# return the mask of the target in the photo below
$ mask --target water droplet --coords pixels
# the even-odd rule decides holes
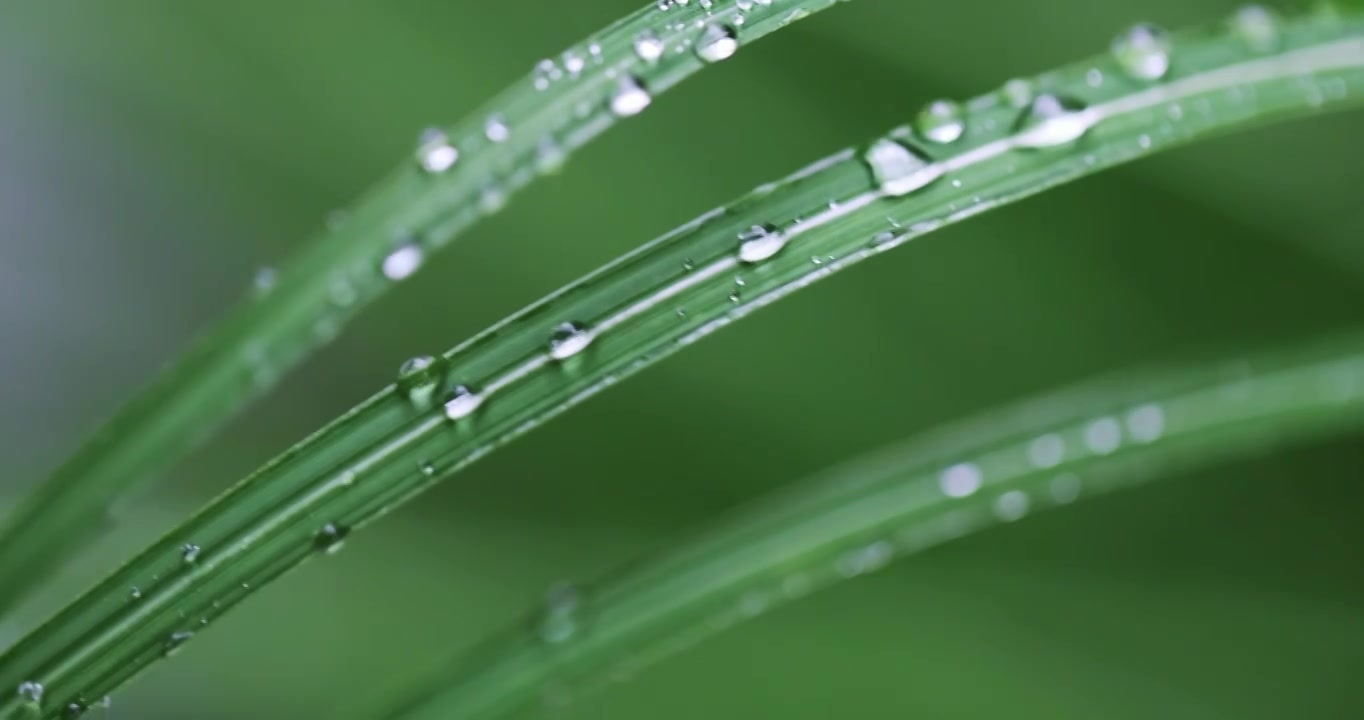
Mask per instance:
[[[567,154],[563,149],[553,138],[547,136],[538,143],[536,155],[536,169],[543,174],[558,172],[563,166],[567,158]]]
[[[997,498],[992,506],[996,517],[1006,522],[1010,522],[1020,519],[1027,513],[1029,506],[1029,497],[1021,491],[1015,490],[1004,493]]]
[[[737,304],[741,303],[742,299],[741,294],[737,291],[732,291],[728,296],[728,300],[733,304]]]
[[[431,461],[422,461],[419,465],[422,474],[428,477],[433,477],[438,472],[436,467]]]
[[[313,545],[329,554],[334,554],[343,548],[345,538],[349,533],[349,529],[336,523],[325,523],[315,536]]]
[[[1150,81],[1162,78],[1169,71],[1172,46],[1170,35],[1163,29],[1150,23],[1143,23],[1134,26],[1116,37],[1112,42],[1111,51],[1115,59],[1125,72],[1137,79]]]
[[[878,541],[866,546],[850,551],[841,556],[838,562],[838,571],[846,577],[852,577],[876,571],[886,566],[892,558],[893,552],[892,546],[887,541]]]
[[[1029,459],[1034,466],[1040,468],[1049,468],[1054,467],[1063,461],[1065,453],[1065,443],[1059,435],[1049,434],[1035,439],[1029,446]]]
[[[438,129],[432,128],[427,130],[422,134],[418,154],[419,165],[428,173],[437,174],[445,172],[455,165],[459,156],[459,152],[449,141],[445,134]]]
[[[969,463],[963,463],[947,468],[940,476],[940,487],[944,494],[953,498],[964,498],[974,493],[981,487],[983,480],[982,473],[976,465]]]
[[[44,687],[41,683],[30,681],[18,684],[17,693],[22,702],[35,706],[41,706],[44,693]]]
[[[1279,18],[1275,12],[1260,5],[1246,5],[1237,10],[1232,19],[1232,26],[1235,32],[1257,51],[1264,52],[1275,49],[1279,43]]]
[[[1091,68],[1086,73],[1086,84],[1093,88],[1098,88],[1102,86],[1104,78],[1102,71],[1097,68]]]
[[[201,550],[200,546],[193,544],[184,544],[181,549],[182,558],[185,563],[195,563],[201,554]]]
[[[130,590],[129,597],[134,600],[138,600],[142,598],[143,594],[140,588],[134,586]]]
[[[1165,426],[1165,418],[1163,409],[1158,405],[1151,404],[1138,407],[1130,411],[1125,418],[1128,431],[1133,440],[1140,443],[1149,443],[1158,440],[1163,434]]]
[[[1065,145],[1077,140],[1095,124],[1095,116],[1078,101],[1050,94],[1043,94],[1034,99],[1018,121],[1014,142],[1016,146],[1026,148],[1047,148]]]
[[[500,143],[506,141],[510,135],[510,130],[500,115],[492,115],[485,120],[484,133],[486,138],[490,141],[496,143]]]
[[[399,377],[407,376],[419,372],[428,368],[435,363],[435,358],[429,355],[413,356],[401,364],[399,371]]]
[[[569,51],[564,53],[563,58],[563,66],[570,74],[576,76],[585,68],[585,60],[578,52]]]
[[[919,189],[939,178],[942,174],[941,166],[931,163],[927,159],[900,142],[884,138],[874,143],[866,152],[864,157],[872,172],[873,176],[884,194],[892,196],[906,195]]]
[[[739,247],[738,254],[741,261],[747,263],[756,263],[767,259],[773,256],[783,248],[786,242],[785,237],[775,226],[769,225],[755,225],[744,231],[738,235]]]
[[[739,47],[737,33],[732,26],[718,24],[707,25],[698,40],[695,49],[697,56],[705,62],[712,63],[727,59],[735,54]]]
[[[963,135],[965,128],[963,110],[960,104],[949,100],[937,100],[926,106],[917,116],[914,122],[914,128],[921,137],[936,143],[953,143]]]
[[[194,634],[192,631],[179,631],[171,634],[163,644],[163,657],[170,657],[178,653],[186,642],[193,638]]]
[[[419,269],[424,259],[424,252],[421,246],[415,242],[407,242],[396,248],[385,257],[381,266],[383,274],[389,279],[395,281],[400,281],[409,277]]]
[[[618,117],[627,117],[636,115],[648,107],[652,100],[651,96],[639,79],[633,76],[626,76],[619,81],[610,99],[610,111]]]
[[[275,268],[267,266],[257,270],[253,282],[255,291],[257,295],[264,295],[274,288],[277,280],[277,272]]]
[[[640,59],[650,63],[657,61],[664,54],[666,47],[663,41],[651,31],[644,31],[635,37],[633,44],[634,52]]]
[[[1081,481],[1075,474],[1063,474],[1054,478],[1050,484],[1050,492],[1052,497],[1057,503],[1064,504],[1074,501],[1079,496],[1081,489]]]
[[[484,398],[482,394],[465,385],[458,385],[450,391],[444,404],[444,412],[447,418],[453,421],[457,421],[469,416],[475,412],[483,402]]]
[[[85,705],[79,702],[72,702],[67,705],[65,716],[69,718],[78,718],[83,715],[86,711]]]
[[[551,358],[562,361],[577,355],[587,348],[596,337],[582,324],[571,322],[566,322],[557,326],[552,333],[549,345],[549,353]]]
[[[1102,455],[1109,454],[1117,450],[1121,443],[1121,428],[1118,422],[1112,418],[1100,418],[1088,424],[1085,429],[1084,436],[1086,445],[1092,452]]]
[[[570,584],[560,584],[551,588],[546,597],[546,604],[544,616],[540,626],[541,637],[548,643],[557,644],[567,641],[577,632],[578,626],[577,614],[580,602],[580,597],[577,588]]]
[[[1001,90],[1005,98],[1012,106],[1020,108],[1025,107],[1033,100],[1033,88],[1029,81],[1020,78],[1017,78],[1007,81]]]

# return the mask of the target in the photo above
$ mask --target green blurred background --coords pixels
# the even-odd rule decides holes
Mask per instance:
[[[1357,112],[1231,137],[1137,164],[947,230],[805,291],[604,395],[477,466],[257,596],[114,698],[112,718],[326,718],[372,701],[391,685],[524,616],[555,581],[593,578],[662,547],[717,514],[837,461],[943,422],[1088,375],[1210,348],[1283,342],[1364,321],[1364,127]],[[0,510],[44,475],[176,353],[246,293],[256,269],[277,261],[408,152],[420,127],[456,119],[551,55],[636,7],[641,0],[439,0],[232,2],[15,0],[0,8],[0,395]],[[755,621],[559,713],[585,718],[918,717],[943,718],[1364,718],[1363,444],[1346,440],[1186,476],[974,536]],[[1147,19],[1171,26],[1220,19],[1235,6],[1220,0],[961,0],[949,4],[857,0],[778,33],[697,77],[614,130],[397,289],[278,390],[148,492],[114,509],[120,527],[0,632],[0,646],[257,465],[389,381],[404,357],[445,348],[584,272],[759,183],[904,121],[935,96],[965,97],[1101,49],[1121,26]]]

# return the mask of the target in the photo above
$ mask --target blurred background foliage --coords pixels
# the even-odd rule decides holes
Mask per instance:
[[[329,718],[373,701],[389,686],[522,617],[555,581],[594,578],[667,544],[715,515],[839,460],[931,426],[1099,372],[1212,349],[1281,342],[1364,321],[1364,138],[1358,113],[1243,134],[1149,160],[946,230],[798,295],[589,403],[460,476],[264,592],[114,699],[113,718]],[[0,510],[39,479],[172,356],[246,293],[256,269],[275,262],[408,152],[423,125],[453,120],[554,53],[634,8],[641,0],[237,1],[230,3],[17,1],[0,13],[0,480]],[[993,530],[762,618],[563,711],[574,717],[1349,718],[1364,716],[1364,583],[1360,583],[1363,444],[1352,439],[1248,460]],[[111,510],[118,529],[0,631],[2,645],[250,470],[389,381],[404,357],[445,348],[584,272],[759,183],[904,121],[935,96],[964,97],[1103,49],[1116,30],[1140,19],[1175,26],[1224,18],[1235,5],[1221,0],[970,0],[932,4],[857,0],[779,33],[693,80],[606,136],[371,309],[337,342],[152,490]]]

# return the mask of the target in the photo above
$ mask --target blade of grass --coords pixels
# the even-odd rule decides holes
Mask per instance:
[[[412,363],[396,383],[275,460],[151,547],[0,657],[0,687],[33,681],[49,688],[44,711],[107,693],[186,640],[254,590],[410,497],[577,403],[714,330],[844,267],[941,226],[1152,151],[1245,125],[1307,114],[1364,96],[1364,17],[1315,14],[1277,27],[1274,47],[1264,47],[1224,28],[1178,36],[1169,75],[1158,80],[1131,78],[1112,54],[1089,60],[969,102],[958,138],[930,143],[922,135],[945,137],[940,123],[898,130],[861,152],[842,152],[662,237],[439,357]],[[0,698],[0,718],[19,709],[22,698]],[[1056,95],[1088,101],[1085,109],[1063,110]],[[1011,103],[1025,92],[1032,101]]]
[[[568,156],[623,117],[642,111],[652,98],[708,65],[796,19],[831,6],[836,0],[783,0],[778,6],[770,2],[652,3],[554,59],[542,61],[531,75],[458,124],[426,135],[416,156],[342,214],[345,219],[313,239],[280,269],[259,275],[256,297],[240,307],[108,423],[0,523],[0,614],[10,608],[98,529],[112,500],[165,469],[311,353],[335,337],[352,317],[480,219],[500,209],[511,193],[561,166]]]
[[[811,593],[886,567],[890,561],[1028,514],[1242,454],[1364,427],[1364,333],[1297,348],[1108,378],[990,413],[906,444],[881,451],[793,487],[718,525],[611,583],[572,591],[560,588],[531,620],[462,658],[384,717],[403,720],[496,718],[546,698],[584,696],[716,634]]]

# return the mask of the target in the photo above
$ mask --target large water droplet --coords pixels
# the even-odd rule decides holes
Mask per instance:
[[[549,353],[551,358],[562,361],[577,355],[587,348],[595,338],[594,334],[584,326],[578,323],[568,322],[561,324],[554,329],[549,344]]]
[[[619,81],[610,99],[610,111],[618,117],[627,117],[636,115],[648,107],[652,100],[651,96],[640,80],[633,76],[626,76]]]
[[[1086,426],[1084,434],[1085,442],[1089,449],[1096,454],[1103,455],[1109,454],[1117,450],[1121,443],[1121,426],[1114,418],[1100,418],[1090,423]]]
[[[931,183],[942,175],[942,168],[902,143],[887,138],[883,138],[872,144],[863,156],[871,170],[874,178],[884,194],[892,196],[899,196],[911,193]]]
[[[418,151],[418,161],[423,170],[429,173],[436,174],[445,172],[455,165],[459,156],[459,152],[449,141],[446,135],[438,129],[432,128],[423,132]]]
[[[17,693],[22,702],[35,706],[41,706],[44,693],[44,686],[40,683],[31,681],[27,681],[18,685]]]
[[[447,418],[453,421],[457,421],[469,416],[475,412],[483,402],[484,398],[482,394],[465,385],[458,385],[450,391],[444,404],[444,412]]]
[[[397,383],[399,391],[405,393],[410,401],[419,408],[425,408],[429,406],[436,391],[440,380],[438,372],[425,372],[436,363],[436,359],[428,355],[411,357],[400,366]]]
[[[1254,49],[1261,52],[1271,51],[1278,46],[1280,19],[1275,12],[1261,5],[1246,5],[1237,10],[1232,19],[1232,29]]]
[[[1095,124],[1095,117],[1081,102],[1051,94],[1037,96],[1019,119],[1014,140],[1016,146],[1026,148],[1046,148],[1062,146],[1078,140]]]
[[[395,281],[400,281],[409,277],[419,269],[424,260],[424,252],[421,246],[415,242],[407,242],[396,248],[385,257],[381,266],[382,273],[389,279]]]
[[[560,584],[550,589],[547,595],[545,611],[540,627],[540,635],[546,642],[554,644],[565,642],[577,632],[578,626],[577,613],[581,602],[577,588],[569,584]]]
[[[635,37],[633,44],[634,51],[640,59],[650,63],[657,61],[664,54],[666,47],[663,41],[651,31],[644,31]]]
[[[318,531],[314,539],[314,545],[319,549],[331,555],[343,548],[345,538],[349,533],[349,529],[336,523],[326,523]]]
[[[697,56],[705,62],[712,63],[727,59],[735,54],[739,47],[737,33],[732,26],[718,24],[707,25],[698,40],[695,49]]]
[[[202,551],[200,546],[186,543],[182,546],[181,551],[182,560],[186,563],[193,563],[197,561]]]
[[[754,225],[738,235],[739,246],[738,255],[741,261],[747,263],[755,263],[768,259],[777,253],[785,246],[786,238],[778,229],[771,225]]]
[[[1163,29],[1152,24],[1145,23],[1134,26],[1116,37],[1112,42],[1111,49],[1113,56],[1126,73],[1141,80],[1156,80],[1166,75],[1170,67],[1172,44],[1169,34]]]
[[[917,116],[914,123],[915,130],[921,137],[936,143],[952,143],[961,137],[965,129],[963,110],[960,104],[949,100],[938,100],[927,105]]]
[[[1163,409],[1158,405],[1151,404],[1138,407],[1130,411],[1125,418],[1129,435],[1138,443],[1148,443],[1156,441],[1163,435],[1165,426],[1165,418]]]

